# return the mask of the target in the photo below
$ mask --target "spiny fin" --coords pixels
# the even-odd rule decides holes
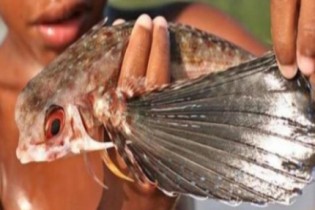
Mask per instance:
[[[121,171],[112,161],[107,152],[107,150],[104,150],[100,152],[101,156],[102,159],[107,167],[113,174],[122,179],[130,182],[134,182],[134,180],[126,175],[122,172]]]

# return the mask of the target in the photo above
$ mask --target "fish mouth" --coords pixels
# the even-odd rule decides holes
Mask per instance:
[[[19,160],[22,164],[25,164],[33,162],[50,162],[63,157],[67,156],[72,153],[70,151],[70,147],[60,146],[56,146],[50,149],[47,148],[42,142],[34,144],[29,144],[28,146],[24,145],[24,146],[19,145],[16,150],[16,155]]]
[[[42,38],[45,44],[52,48],[62,49],[66,47],[78,38],[84,31],[84,29],[88,22],[89,16],[91,9],[91,5],[84,1],[75,1],[71,0],[66,2],[52,4],[39,14],[31,21],[31,25],[35,26],[36,29]]]
[[[46,151],[42,149],[43,150],[38,149],[30,151],[29,149],[23,149],[19,146],[16,150],[16,155],[21,164],[26,164],[32,162],[41,162],[48,161],[48,157]]]

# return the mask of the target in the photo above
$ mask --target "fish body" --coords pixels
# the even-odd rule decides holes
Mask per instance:
[[[17,102],[16,120],[21,134],[21,143],[18,149],[18,156],[22,158],[23,162],[27,162],[27,156],[33,154],[32,152],[26,152],[26,149],[20,150],[22,148],[30,147],[45,138],[43,126],[48,112],[57,105],[64,108],[68,107],[73,112],[78,112],[77,108],[73,109],[75,105],[81,109],[80,114],[84,114],[85,120],[84,125],[87,129],[96,127],[102,123],[90,114],[93,112],[93,106],[106,91],[115,91],[119,74],[119,70],[123,54],[127,44],[134,23],[130,22],[120,25],[107,27],[101,22],[84,35],[75,43],[71,46],[32,80],[28,84],[24,89]],[[249,59],[254,58],[251,54],[221,39],[196,29],[187,26],[174,24],[169,25],[171,44],[171,73],[172,81],[176,81],[188,78],[195,78],[202,74],[225,69],[228,66],[235,65]],[[47,150],[40,154],[45,156]],[[29,129],[32,124],[33,129]],[[46,161],[46,157],[42,159]]]
[[[292,80],[283,79],[277,67],[275,57],[272,52],[258,59],[243,50],[214,36],[186,26],[173,24],[169,25],[171,44],[171,68],[172,84],[159,88],[136,97],[131,97],[117,88],[120,64],[133,24],[128,23],[107,28],[100,24],[86,34],[43,70],[40,74],[30,81],[18,98],[16,110],[16,119],[20,134],[17,156],[24,163],[34,161],[50,161],[72,154],[77,154],[88,151],[105,150],[109,145],[96,137],[104,128],[136,179],[141,180],[147,178],[168,194],[186,194],[203,197],[210,197],[228,201],[244,201],[258,203],[289,203],[311,179],[312,168],[315,164],[315,129],[313,103],[311,96],[311,88],[307,80],[300,74]]]

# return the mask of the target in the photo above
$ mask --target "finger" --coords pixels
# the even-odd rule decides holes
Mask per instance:
[[[144,77],[146,73],[147,65],[149,57],[152,38],[152,30],[153,26],[151,18],[147,15],[141,15],[137,20],[131,34],[128,46],[127,47],[121,69],[120,77],[119,80],[118,85],[123,88],[128,87],[132,81],[134,81],[140,77]]]
[[[146,76],[146,90],[151,89],[155,87],[169,82],[170,78],[169,70],[170,60],[170,48],[168,26],[165,18],[161,17],[156,17],[153,21],[153,36],[151,49],[149,61]]]
[[[118,25],[123,23],[126,21],[123,19],[116,19],[113,23],[112,25]]]
[[[293,78],[297,71],[296,58],[296,31],[298,16],[298,0],[271,0],[271,30],[274,46],[274,48],[278,62],[280,70],[284,77],[289,78]]]
[[[303,74],[307,75],[311,75],[315,70],[315,18],[314,14],[315,10],[315,0],[301,0],[300,16],[298,26],[297,50],[297,62],[300,69]]]

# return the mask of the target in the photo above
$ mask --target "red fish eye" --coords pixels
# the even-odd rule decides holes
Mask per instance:
[[[64,124],[64,111],[63,109],[58,107],[49,112],[47,116],[46,115],[45,131],[45,135],[47,139],[49,139],[57,135],[62,131]]]

